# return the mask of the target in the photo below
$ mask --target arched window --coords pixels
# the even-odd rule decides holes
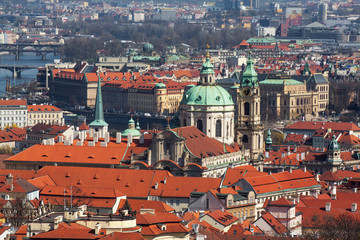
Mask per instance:
[[[242,140],[243,143],[248,143],[248,136],[247,135],[243,135]]]
[[[222,127],[221,120],[217,120],[216,123],[216,137],[221,137],[222,135]]]
[[[203,123],[201,119],[200,119],[198,120],[197,121],[197,128],[201,131],[203,131]]]
[[[244,105],[244,115],[250,115],[250,104],[247,102],[245,102]]]
[[[170,143],[168,142],[166,142],[164,146],[164,153],[166,154],[170,154]]]

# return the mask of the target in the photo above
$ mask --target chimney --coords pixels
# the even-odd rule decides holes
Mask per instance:
[[[88,146],[91,147],[95,147],[95,142],[88,142]]]
[[[158,188],[158,183],[156,181],[154,188],[156,191]]]
[[[333,186],[331,189],[331,198],[332,200],[336,200],[336,189],[337,191],[336,186]]]
[[[61,135],[58,137],[58,141],[59,143],[64,141],[64,139],[63,135]]]
[[[351,212],[356,212],[357,210],[357,203],[352,203],[351,206]]]
[[[43,138],[42,143],[42,145],[48,145],[45,143],[47,143],[45,138],[44,140]]]
[[[76,146],[83,146],[83,142],[81,141],[77,141],[76,144]]]
[[[10,186],[10,191],[13,192],[14,190],[14,186],[12,182]]]
[[[303,171],[306,172],[307,172],[306,166],[304,166]]]
[[[353,193],[357,193],[357,188],[353,188]]]
[[[268,159],[269,157],[269,152],[266,151],[265,154],[265,159]]]
[[[111,133],[107,132],[105,134],[105,142],[108,143],[109,143],[110,139],[110,134]]]
[[[98,132],[95,132],[94,135],[93,140],[96,144],[98,141],[99,136],[98,138],[99,135]]]
[[[166,184],[167,180],[167,179],[168,178],[164,177],[163,183]]]
[[[144,137],[145,133],[142,133],[139,140],[139,144],[144,144]]]
[[[117,144],[121,143],[121,132],[117,132],[116,135],[116,142]]]
[[[325,210],[326,212],[330,212],[331,208],[331,202],[326,202],[325,206]]]
[[[296,155],[296,160],[298,160],[299,162],[300,157],[298,152]]]
[[[100,145],[102,147],[107,147],[107,142],[101,142]]]
[[[290,173],[292,173],[292,167],[290,167],[289,172]]]
[[[133,139],[132,138],[132,134],[130,133],[128,133],[127,138],[127,145],[130,146],[130,143],[131,145]]]
[[[6,184],[12,184],[13,182],[13,176],[10,172],[6,177]]]
[[[54,218],[54,229],[57,229],[59,225],[63,220],[63,217],[64,216],[60,215]]]
[[[99,235],[100,233],[101,228],[101,224],[100,223],[96,223],[98,224],[95,224],[95,235]]]

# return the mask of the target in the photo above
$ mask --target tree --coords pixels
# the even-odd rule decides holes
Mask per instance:
[[[6,217],[8,222],[15,226],[20,226],[27,222],[27,221],[31,219],[31,213],[33,209],[30,208],[30,205],[26,197],[16,197],[15,200],[9,201],[5,207],[4,205],[4,214]]]
[[[335,217],[331,215],[326,215],[321,218],[315,215],[312,220],[313,226],[313,232],[308,232],[304,234],[306,239],[315,239],[338,240],[356,240],[360,239],[360,219],[349,213],[345,213]]]

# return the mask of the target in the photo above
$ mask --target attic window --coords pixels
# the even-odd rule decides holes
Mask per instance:
[[[98,174],[95,174],[93,178],[94,179],[98,179],[98,177],[99,179]]]
[[[77,183],[79,185],[81,185],[83,182],[80,178]]]
[[[144,182],[144,179],[142,178],[140,178],[140,182]]]
[[[119,175],[116,179],[116,181],[120,181],[121,179]]]
[[[43,154],[42,157],[48,157],[48,155],[47,154]]]
[[[87,157],[89,158],[94,158],[94,155],[92,154]]]
[[[71,157],[71,153],[69,153],[65,155],[65,158],[70,158]]]
[[[70,173],[66,173],[65,177],[68,177],[66,178],[70,177]]]
[[[118,159],[118,157],[116,156],[114,156],[110,159]]]

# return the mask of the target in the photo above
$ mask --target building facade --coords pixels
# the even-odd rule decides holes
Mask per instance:
[[[29,105],[28,108],[28,122],[27,126],[33,126],[39,123],[61,125],[65,124],[64,123],[63,110],[51,105],[46,105],[40,104],[42,105]]]
[[[15,125],[18,127],[27,127],[28,111],[27,103],[25,99],[6,99],[4,100],[0,100],[0,118],[1,128],[3,129],[6,127],[10,127]]]

